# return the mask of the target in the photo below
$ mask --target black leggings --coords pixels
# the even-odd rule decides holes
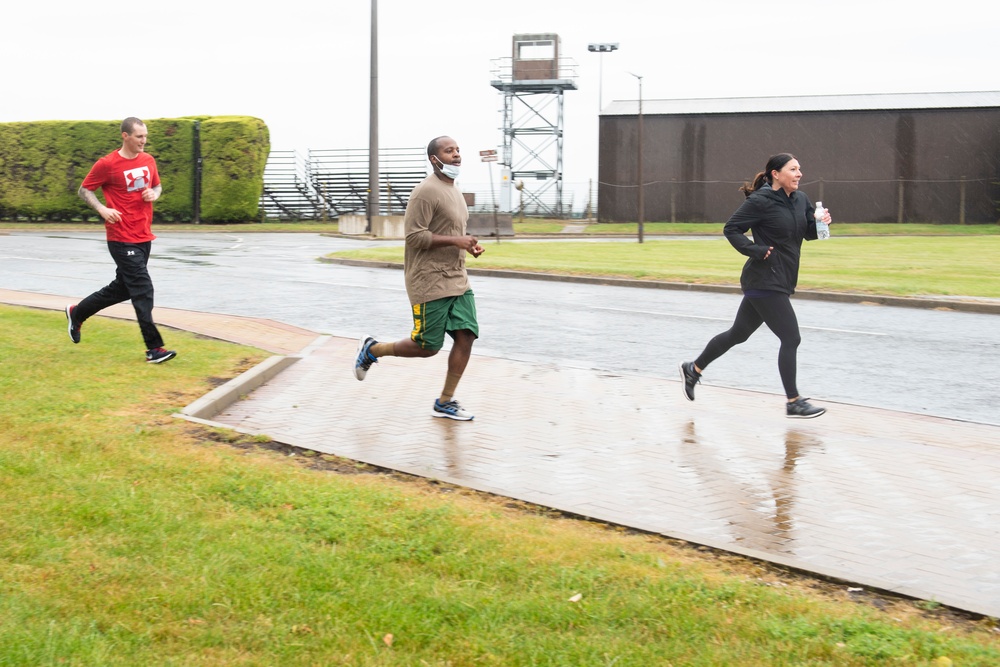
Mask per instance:
[[[713,361],[725,353],[734,346],[746,341],[763,323],[780,339],[780,347],[778,357],[778,369],[787,398],[795,398],[799,395],[796,384],[797,358],[797,349],[801,341],[797,320],[788,295],[779,293],[771,296],[760,298],[743,297],[734,322],[730,329],[713,337],[698,358],[694,362],[697,367],[703,370]]]

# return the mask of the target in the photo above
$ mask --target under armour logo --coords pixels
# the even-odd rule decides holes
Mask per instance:
[[[135,251],[133,250],[128,250],[127,252],[127,256],[131,256],[135,255]]]
[[[150,176],[150,171],[148,167],[144,166],[135,169],[125,170],[123,174],[126,186],[129,192],[142,190],[149,186]]]

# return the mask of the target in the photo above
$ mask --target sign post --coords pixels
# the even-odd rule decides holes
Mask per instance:
[[[492,163],[497,161],[497,151],[493,149],[478,151],[481,157],[481,161],[490,163],[489,168],[491,192],[491,198],[493,206],[496,242],[500,244],[500,237],[498,215],[497,211],[498,207],[495,196],[492,174]]]

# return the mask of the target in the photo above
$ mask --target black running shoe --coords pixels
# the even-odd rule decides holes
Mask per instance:
[[[685,397],[690,401],[695,401],[695,385],[699,383],[701,375],[695,370],[695,366],[693,362],[680,362],[679,369],[683,382],[683,389]]]
[[[69,305],[65,307],[65,311],[67,322],[68,333],[70,338],[75,345],[81,342],[81,327],[75,321],[73,317],[73,312],[77,306]]]
[[[176,352],[171,350],[167,350],[162,347],[148,350],[146,354],[146,359],[147,363],[154,363],[159,364],[168,361],[176,356]]]
[[[808,402],[807,398],[798,398],[797,400],[787,403],[786,412],[786,417],[790,418],[805,419],[815,418],[820,416],[827,412],[825,408],[814,406]]]

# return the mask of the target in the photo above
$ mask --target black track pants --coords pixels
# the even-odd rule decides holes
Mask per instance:
[[[147,268],[151,247],[151,242],[136,244],[108,241],[109,251],[117,266],[115,279],[106,286],[87,297],[78,304],[74,312],[74,319],[81,324],[88,318],[107,307],[127,300],[131,300],[146,348],[153,349],[163,346],[163,341],[152,319],[152,313],[154,302],[154,289]]]

